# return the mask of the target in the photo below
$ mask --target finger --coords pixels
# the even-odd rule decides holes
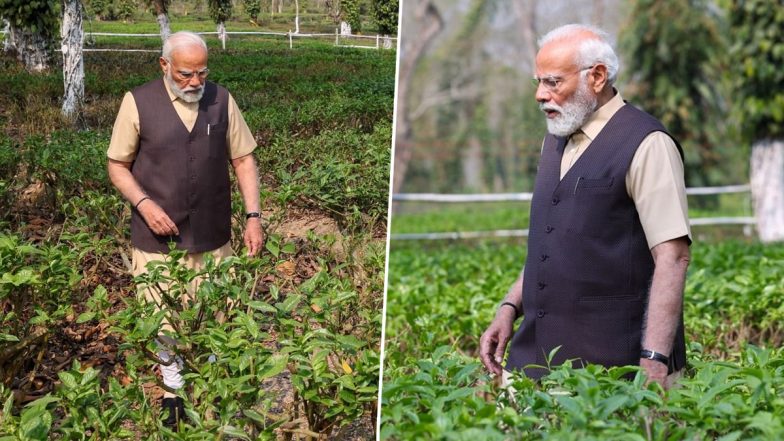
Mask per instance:
[[[500,338],[494,352],[494,361],[500,366],[503,360],[503,358],[509,338],[506,336]]]

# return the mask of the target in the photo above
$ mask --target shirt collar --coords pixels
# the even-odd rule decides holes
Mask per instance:
[[[613,97],[590,116],[588,120],[580,129],[592,142],[595,139],[615,113],[622,108],[625,104],[620,94],[617,90],[613,89],[615,93]]]

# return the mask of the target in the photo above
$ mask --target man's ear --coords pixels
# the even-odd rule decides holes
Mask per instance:
[[[166,73],[166,67],[168,63],[166,59],[163,57],[159,57],[159,63],[164,74]]]
[[[598,94],[604,89],[608,82],[608,72],[607,67],[603,64],[596,64],[592,69],[589,75],[592,81],[590,83],[595,93]]]

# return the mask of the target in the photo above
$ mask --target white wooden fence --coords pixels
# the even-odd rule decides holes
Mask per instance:
[[[409,193],[399,193],[393,195],[392,200],[396,202],[464,203],[489,202],[508,202],[531,201],[532,193],[463,194]],[[399,233],[390,235],[391,240],[423,240],[468,239],[494,237],[528,237],[529,229],[515,229],[509,230],[471,231],[455,232],[413,233]],[[690,224],[694,226],[717,225],[754,225],[756,221],[753,217],[701,217],[690,219]],[[687,195],[705,195],[750,192],[750,184],[748,184],[714,187],[692,187],[686,189]]]

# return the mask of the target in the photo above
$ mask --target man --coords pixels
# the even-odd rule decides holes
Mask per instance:
[[[256,255],[263,242],[260,216],[258,178],[253,152],[256,143],[233,98],[226,89],[206,80],[208,55],[206,44],[200,36],[189,32],[176,32],[165,41],[159,61],[164,76],[140,86],[125,95],[119,110],[108,151],[108,174],[113,184],[132,205],[131,234],[133,276],[143,274],[149,261],[163,261],[171,243],[188,252],[182,264],[200,270],[208,253],[218,259],[230,256],[231,202],[228,162],[234,170],[247,214],[244,237],[248,255]],[[159,335],[161,367],[164,384],[175,391],[183,386],[179,365],[162,343],[167,339]],[[183,409],[183,398],[167,391],[161,406],[169,411],[164,424],[175,429]],[[146,299],[159,304],[158,294],[151,289],[143,289]]]
[[[509,371],[522,370],[524,374],[537,380],[548,371],[537,366],[557,365],[567,360],[613,366],[640,364],[649,380],[666,386],[686,364],[682,311],[683,288],[689,259],[690,231],[688,222],[681,149],[655,118],[625,103],[613,86],[618,73],[618,60],[603,30],[583,25],[567,25],[551,31],[540,40],[535,65],[536,99],[545,115],[549,134],[545,137],[532,201],[527,260],[522,272],[498,308],[493,321],[480,339],[480,356],[488,371],[508,378]],[[500,364],[510,338],[511,344],[505,368]],[[520,314],[525,318],[513,336],[513,323]],[[548,353],[560,346],[553,359],[548,361]]]

